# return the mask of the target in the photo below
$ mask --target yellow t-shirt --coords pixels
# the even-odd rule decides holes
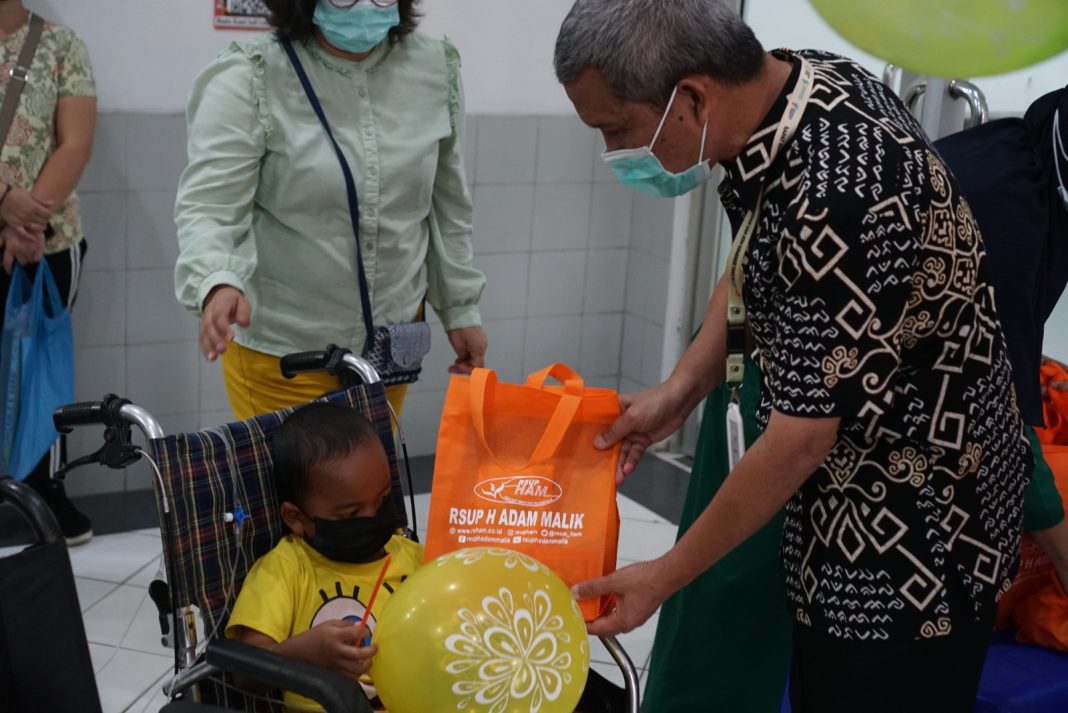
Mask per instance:
[[[278,642],[283,642],[325,621],[338,620],[361,620],[384,560],[363,564],[338,563],[327,559],[313,549],[300,537],[288,535],[270,552],[255,563],[249,572],[235,604],[227,626],[226,636],[236,638],[236,627],[246,627],[262,633]],[[368,621],[368,626],[373,636],[377,623],[377,618],[397,587],[420,566],[423,558],[423,546],[395,535],[384,548],[393,559]],[[288,710],[321,711],[321,707],[308,699],[286,691],[285,702]]]

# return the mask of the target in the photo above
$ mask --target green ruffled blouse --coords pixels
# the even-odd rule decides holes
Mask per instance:
[[[364,342],[354,240],[342,172],[336,157],[277,39],[272,35],[250,43],[232,44],[197,78],[188,107],[189,163],[180,180],[176,209],[180,253],[175,278],[177,299],[196,314],[212,287],[225,284],[242,289],[253,306],[252,324],[235,337],[243,346],[274,355],[338,344],[360,352]],[[314,39],[296,48],[358,183],[362,248],[376,326],[412,320],[426,295],[447,330],[480,325],[478,304],[486,278],[472,266],[472,206],[464,174],[462,143],[464,116],[459,54],[451,43],[412,33],[393,45],[386,41],[359,63],[329,55]]]

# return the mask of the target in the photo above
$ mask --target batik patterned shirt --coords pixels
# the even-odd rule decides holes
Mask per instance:
[[[756,232],[747,250],[743,294],[765,379],[758,419],[766,427],[772,409],[798,418],[841,418],[837,439],[827,459],[788,503],[782,550],[791,605],[797,621],[838,638],[870,640],[937,637],[983,617],[1010,582],[1016,567],[1022,495],[1031,464],[1015,399],[981,236],[969,207],[919,125],[889,90],[849,59],[816,52],[801,52],[814,66],[816,82],[796,135],[771,166],[766,158],[798,73],[798,56],[780,52],[796,68],[781,97],[738,158],[727,165],[721,195],[735,227],[765,191]]]
[[[57,146],[55,122],[57,103],[63,97],[95,97],[95,85],[88,54],[82,41],[68,28],[46,21],[6,142],[0,153],[0,181],[28,190],[32,189],[41,171]],[[66,201],[58,207],[49,222],[56,233],[46,241],[45,252],[51,254],[62,251],[82,240],[78,196],[73,192]],[[19,29],[0,40],[0,103],[6,94],[11,80],[10,72],[17,63],[28,33],[29,25],[28,19]]]

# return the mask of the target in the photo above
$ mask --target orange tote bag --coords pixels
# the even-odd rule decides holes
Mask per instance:
[[[615,568],[619,528],[615,481],[619,448],[600,452],[593,447],[594,437],[620,416],[618,396],[613,390],[587,388],[579,375],[564,364],[556,364],[530,376],[524,386],[498,382],[495,371],[477,368],[471,377],[452,377],[446,397],[438,438],[426,548],[426,561],[455,550],[471,547],[499,547],[520,551],[546,564],[570,586],[612,572]],[[585,618],[590,622],[611,609],[611,597],[580,603]],[[550,376],[563,386],[547,385]]]
[[[1068,592],[1064,591],[1051,563],[1043,550],[1026,532],[1021,539],[1021,563],[1014,585],[999,601],[998,626],[1016,626],[1016,640],[1068,652]],[[1050,389],[1043,400],[1045,427],[1035,429],[1042,447],[1043,455],[1053,473],[1056,487],[1068,512],[1068,393]],[[1041,367],[1040,382],[1047,387],[1053,382],[1068,379],[1068,373],[1053,361]]]

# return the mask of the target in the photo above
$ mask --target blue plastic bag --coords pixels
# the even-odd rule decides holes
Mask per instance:
[[[70,312],[64,304],[47,263],[43,260],[38,264],[33,282],[21,266],[15,266],[5,310],[3,334],[0,347],[0,385],[3,389],[4,405],[0,412],[0,469],[18,479],[25,479],[40,461],[58,436],[51,416],[55,409],[74,400],[73,342]]]
[[[7,474],[7,465],[12,447],[15,440],[21,381],[21,340],[16,336],[24,329],[18,323],[18,319],[26,311],[20,312],[17,305],[21,300],[16,297],[16,291],[25,288],[21,268],[16,268],[17,272],[13,276],[7,302],[4,306],[4,327],[0,336],[0,416],[0,476]]]

